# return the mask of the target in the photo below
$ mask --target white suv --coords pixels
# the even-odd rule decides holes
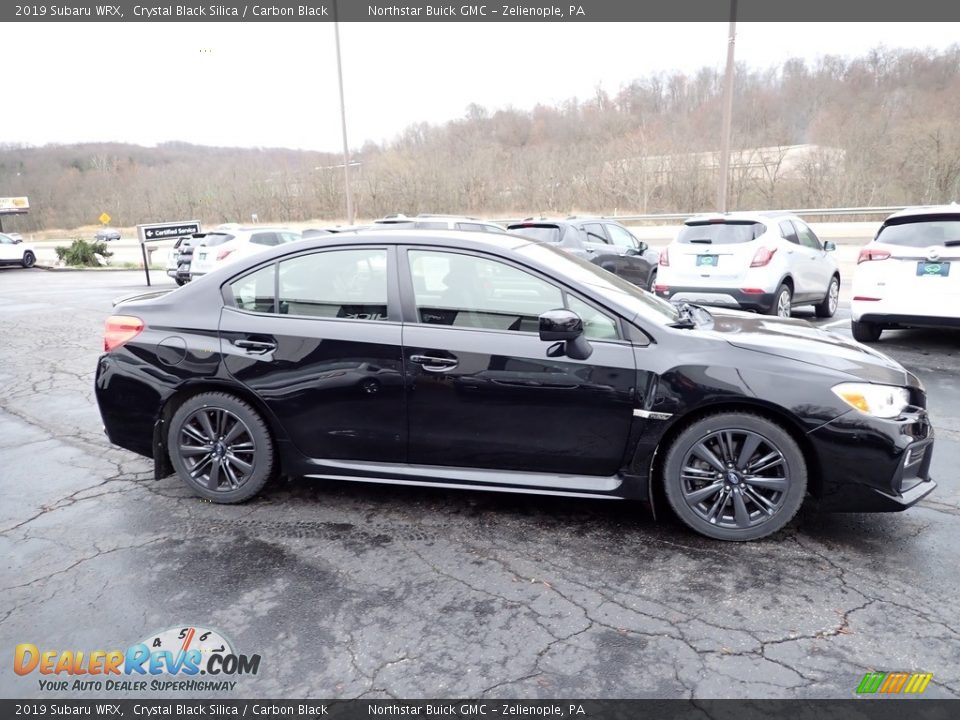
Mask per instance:
[[[783,213],[736,212],[693,217],[687,221],[674,241],[661,252],[655,293],[664,299],[735,308],[788,317],[793,307],[814,304],[817,317],[828,318],[834,315],[839,301],[840,275],[838,265],[831,252],[836,249],[832,242],[822,243],[808,225],[795,216]]]
[[[885,327],[960,327],[960,206],[950,205],[908,209],[895,213],[885,220],[874,239],[861,250],[853,281],[852,320],[852,333],[855,339],[862,342],[877,341]]]
[[[283,228],[246,228],[239,227],[207,233],[194,248],[190,268],[190,279],[207,274],[227,263],[252,255],[277,245],[301,239],[299,232]]]

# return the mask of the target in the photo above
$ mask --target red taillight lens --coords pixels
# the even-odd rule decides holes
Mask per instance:
[[[141,319],[131,316],[110,316],[106,321],[104,333],[104,352],[110,352],[128,342],[141,333],[145,326]]]
[[[655,292],[665,294],[669,291],[669,286],[658,284],[656,284],[654,288]]]
[[[217,255],[217,260],[219,261],[224,259],[234,252],[236,249],[222,249]]]
[[[759,294],[763,294],[764,290],[761,288],[742,288],[741,291],[745,294],[749,294],[754,295]]]
[[[659,259],[659,265],[666,267],[670,266],[669,255],[669,251],[667,247],[660,252]]]
[[[876,261],[888,259],[891,255],[890,251],[867,248],[862,248],[858,257],[857,264],[870,261]]]
[[[777,249],[770,250],[769,248],[761,247],[756,252],[751,262],[750,268],[767,266],[772,259]]]

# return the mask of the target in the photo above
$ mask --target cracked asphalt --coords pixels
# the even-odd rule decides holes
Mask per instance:
[[[93,376],[111,299],[143,290],[143,276],[135,272],[65,273],[3,269],[0,285],[0,697],[83,697],[85,693],[40,691],[37,674],[20,678],[12,670],[13,646],[22,642],[59,650],[122,649],[159,630],[193,624],[220,630],[239,652],[262,655],[259,675],[239,678],[236,691],[221,697],[764,698],[851,697],[863,674],[870,670],[932,672],[926,697],[960,697],[960,584],[957,571],[960,507],[956,470],[960,462],[960,333],[904,331],[886,333],[879,346],[924,379],[938,436],[932,468],[941,487],[932,497],[905,513],[889,515],[825,515],[806,507],[786,531],[761,542],[734,545],[708,541],[633,504],[297,480],[276,483],[248,505],[219,507],[190,496],[176,478],[153,481],[151,462],[107,444],[93,397]]]

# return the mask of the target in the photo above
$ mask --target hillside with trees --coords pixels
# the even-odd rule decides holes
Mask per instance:
[[[569,212],[622,213],[689,212],[713,209],[716,160],[721,124],[722,74],[706,68],[694,74],[650,74],[611,94],[598,89],[594,96],[530,110],[467,108],[464,116],[440,125],[416,124],[384,144],[367,143],[353,153],[351,169],[359,218],[370,218],[394,212],[453,212],[505,217]],[[854,60],[828,56],[811,63],[795,59],[767,69],[737,68],[733,124],[734,169],[731,192],[732,208],[793,208],[950,202],[960,197],[960,46],[941,51],[878,49]],[[342,158],[337,154],[278,149],[217,148],[168,143],[151,148],[120,144],[0,146],[0,195],[29,195],[32,213],[6,222],[7,229],[69,228],[90,224],[104,210],[122,227],[152,221],[198,218],[206,223],[248,221],[255,212],[261,222],[343,218]],[[794,146],[804,146],[802,158],[790,155]]]

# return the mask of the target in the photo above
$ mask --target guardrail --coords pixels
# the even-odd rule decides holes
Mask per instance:
[[[881,207],[816,208],[771,210],[768,212],[779,212],[807,217],[856,216],[887,215],[915,206],[885,206]],[[708,214],[708,210],[699,212],[643,214],[635,215],[605,215],[588,217],[600,217],[621,222],[668,221],[682,221],[696,215]],[[521,222],[527,218],[517,219],[496,220],[496,222],[505,223]]]

